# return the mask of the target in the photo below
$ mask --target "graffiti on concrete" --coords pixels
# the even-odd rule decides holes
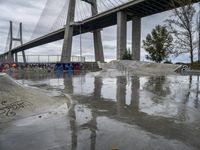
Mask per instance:
[[[0,107],[0,115],[9,116],[7,117],[12,117],[16,115],[16,111],[21,110],[19,109],[24,109],[24,108],[32,105],[33,104],[27,101],[19,100],[21,101],[17,101],[12,103],[8,103],[8,101],[2,101],[1,103],[2,107]]]

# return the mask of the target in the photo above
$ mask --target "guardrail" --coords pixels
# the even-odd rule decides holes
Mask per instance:
[[[26,59],[27,63],[53,63],[60,62],[61,58],[61,56],[59,55],[26,55]],[[76,56],[72,56],[71,58],[71,62],[85,62],[85,57]],[[22,55],[18,55],[18,61],[19,63],[23,63],[23,57]]]

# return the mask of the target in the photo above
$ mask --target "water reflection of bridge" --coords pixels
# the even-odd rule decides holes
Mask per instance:
[[[94,84],[94,89],[93,93],[88,96],[80,95],[78,94],[74,95],[73,86],[73,77],[64,78],[65,92],[73,95],[73,99],[77,100],[79,104],[87,106],[91,110],[92,118],[89,122],[83,125],[91,131],[91,150],[95,149],[97,124],[97,118],[100,117],[105,116],[114,120],[132,125],[136,125],[146,131],[151,133],[165,137],[167,139],[175,139],[194,146],[200,149],[200,145],[198,141],[200,136],[200,131],[196,128],[191,128],[191,126],[185,124],[181,117],[187,116],[187,111],[184,106],[179,106],[178,115],[180,116],[172,117],[164,117],[160,115],[153,115],[140,111],[140,79],[137,77],[133,77],[131,80],[131,100],[130,105],[126,105],[126,91],[127,81],[126,77],[117,77],[116,102],[110,99],[103,98],[101,93],[103,84],[102,79],[103,78],[95,77]],[[75,149],[76,146],[78,133],[76,122],[76,114],[75,107],[76,106],[72,105],[69,115],[73,118],[70,123],[71,124],[73,144]],[[153,77],[148,79],[152,82],[152,80],[157,81],[155,86],[157,89],[157,94],[163,90],[162,87],[163,81],[165,81],[165,77]],[[183,98],[185,95],[185,99],[183,99],[183,104],[186,99],[189,100],[189,98],[191,87],[191,79],[188,83],[189,92],[183,94]],[[198,99],[195,99],[195,103],[196,103],[198,107]],[[155,85],[148,86],[145,89],[151,91],[147,88],[154,86]],[[170,94],[169,90],[168,93],[165,94]],[[104,111],[98,111],[102,109]]]
[[[98,132],[100,123],[97,119],[104,117],[108,118],[116,123],[123,123],[132,126],[136,126],[147,133],[149,133],[163,137],[168,140],[179,141],[187,145],[190,145],[195,148],[199,149],[200,145],[199,141],[200,135],[200,130],[198,127],[197,123],[199,123],[200,118],[192,113],[190,109],[194,109],[198,115],[199,110],[198,87],[198,76],[197,78],[197,82],[195,82],[196,77],[189,77],[189,81],[187,77],[181,77],[177,78],[178,82],[174,82],[170,77],[145,77],[145,83],[141,77],[131,77],[129,80],[125,77],[116,77],[116,89],[109,89],[110,94],[115,91],[115,97],[107,98],[103,95],[103,89],[105,78],[95,77],[89,77],[84,75],[80,76],[65,75],[57,79],[55,75],[53,80],[58,80],[59,86],[64,84],[63,92],[71,95],[71,96],[74,101],[68,102],[70,123],[71,135],[71,141],[72,145],[70,149],[75,150],[79,145],[79,140],[81,132],[85,130],[90,133],[90,149],[95,150],[98,143],[97,139],[99,136]],[[175,103],[177,110],[176,114],[173,116],[156,113],[150,113],[143,111],[142,106],[144,101],[144,97],[146,102],[150,99],[157,106],[164,103],[166,101],[170,101],[170,98],[174,98]],[[92,92],[88,92],[86,88],[87,93],[81,93],[85,91],[77,91],[77,86],[81,86],[80,82],[75,83],[75,80],[80,81],[81,78],[87,82],[86,80],[92,80],[92,84],[91,82],[88,87],[92,88]],[[87,121],[83,123],[79,119],[85,112],[78,112],[77,110],[79,106],[83,106],[91,115]],[[180,78],[183,78],[185,82],[181,89],[177,89],[178,92],[182,91],[182,93],[176,93],[172,87],[180,84],[181,80]],[[43,81],[48,78],[52,80],[52,76],[45,75],[44,77],[40,76],[40,80]],[[189,118],[188,117],[196,118],[197,121],[188,122]],[[127,104],[127,92],[130,96],[130,102]],[[149,94],[144,96],[144,91]],[[130,91],[126,90],[129,85]],[[188,106],[188,102],[193,105]],[[166,96],[166,100],[162,98]],[[111,86],[115,88],[115,85]],[[161,111],[165,113],[165,110]]]

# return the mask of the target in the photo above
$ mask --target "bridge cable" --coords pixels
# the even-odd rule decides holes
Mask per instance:
[[[105,3],[101,1],[101,3],[103,7],[104,10],[102,11],[105,11],[109,9],[109,8]]]
[[[105,7],[109,9],[110,9],[104,2],[104,1],[105,0],[101,1],[104,6]]]
[[[89,18],[90,17],[92,16],[91,7],[92,5],[85,3],[85,7]],[[97,10],[98,12],[98,9]]]
[[[84,15],[84,18],[82,19],[86,19],[87,18],[87,14],[84,8],[84,2],[83,2],[80,0],[81,11]]]
[[[20,39],[20,27],[19,27],[15,38],[18,39]],[[14,48],[20,45],[19,42],[20,41],[14,41],[13,45],[13,49]]]
[[[77,8],[78,12],[79,17],[80,15],[80,20],[83,20],[84,16],[83,17],[83,13],[81,13],[81,11],[80,0],[77,0],[77,6],[78,10]]]
[[[79,21],[78,10],[77,2],[78,3],[76,0],[75,11],[75,17],[76,21]]]
[[[101,2],[97,1],[97,7],[99,7],[99,12],[103,12],[104,10],[104,5],[102,9],[102,5]]]
[[[124,1],[120,0],[116,0],[119,1],[121,4],[120,5],[124,3]]]
[[[116,7],[114,3],[110,0],[108,0],[111,4],[112,5],[114,6],[112,7]]]
[[[100,4],[98,0],[97,5],[98,13],[103,12],[105,10],[101,8],[103,6],[100,6],[101,2]]]
[[[105,0],[105,2],[109,9],[108,10],[112,9],[113,8],[112,3],[111,3],[107,0]]]
[[[76,21],[80,21],[78,19],[78,17],[77,4],[76,6],[75,4],[75,16],[74,20]]]
[[[116,6],[122,5],[120,4],[122,3],[117,0],[113,1],[118,5]]]
[[[55,31],[59,29],[63,28],[66,22],[67,14],[67,3],[65,3],[61,11],[53,24],[53,25],[50,30],[51,31]]]
[[[87,14],[86,13],[83,5],[84,5],[82,1],[80,0],[80,4],[82,11],[85,16],[84,19],[87,18]]]
[[[67,13],[69,8],[68,7],[68,3],[66,1],[64,9],[66,8],[66,11],[64,11],[63,26],[64,27],[65,26],[67,18]]]
[[[10,29],[9,29],[7,37],[6,44],[4,52],[7,52],[9,50],[10,38]]]
[[[34,34],[37,34],[37,31],[39,27],[40,21],[42,19],[42,15],[43,17],[46,12],[47,8],[47,7],[49,3],[49,0],[47,0],[47,1],[44,8],[43,9],[43,10],[36,25],[31,36],[31,37],[30,41],[31,40],[35,38],[35,36],[38,36]]]
[[[60,14],[60,11],[63,9],[59,10],[61,9],[55,9],[55,6],[59,7],[60,5],[62,9],[62,7],[65,3],[67,1],[61,0],[57,1],[53,0],[47,0],[44,7],[42,12],[36,25],[34,29],[32,34],[31,39],[38,37],[38,33],[41,37],[41,35],[45,35],[46,34],[50,32],[48,31],[52,28],[52,24],[54,24],[54,23],[57,18],[57,14]]]

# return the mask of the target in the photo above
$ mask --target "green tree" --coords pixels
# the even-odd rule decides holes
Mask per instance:
[[[195,33],[198,32],[195,22],[195,17],[196,11],[194,6],[192,0],[171,0],[171,4],[174,8],[173,12],[169,19],[166,20],[169,30],[173,35],[175,38],[175,43],[176,53],[177,57],[179,54],[185,53],[189,53],[190,55],[190,59],[192,64],[193,62],[193,57],[194,51],[197,47],[197,41],[195,41]],[[177,5],[181,7],[177,8]]]
[[[143,42],[143,48],[150,54],[146,55],[146,59],[148,59],[156,62],[159,63],[168,58],[171,53],[172,55],[173,49],[173,38],[170,34],[166,28],[166,27],[159,25],[158,25],[152,30],[151,34],[148,34],[145,41],[144,39]]]

